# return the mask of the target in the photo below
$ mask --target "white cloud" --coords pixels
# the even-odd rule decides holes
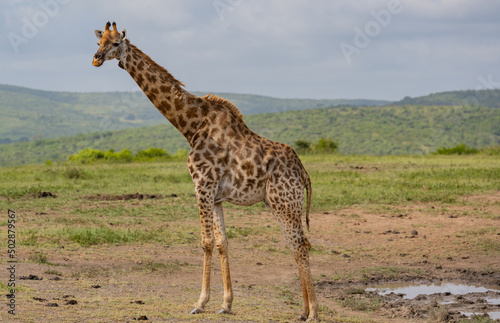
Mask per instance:
[[[224,0],[206,1],[188,0],[104,1],[90,0],[85,2],[71,0],[60,7],[60,11],[15,53],[7,38],[8,32],[21,34],[22,18],[31,19],[40,8],[35,1],[12,1],[1,5],[2,19],[0,26],[0,83],[11,83],[44,89],[82,91],[129,90],[133,81],[111,61],[101,69],[92,68],[90,61],[97,47],[93,29],[102,29],[108,20],[117,22],[118,28],[127,30],[129,39],[194,90],[232,91],[288,97],[349,98],[395,99],[445,90],[475,87],[477,75],[491,73],[499,80],[500,24],[497,14],[500,10],[500,3],[484,0],[473,1],[457,0],[400,0],[401,12],[392,16],[389,24],[381,29],[360,52],[352,55],[352,63],[348,64],[339,46],[342,42],[353,44],[357,27],[361,30],[375,21],[372,11],[379,12],[387,9],[392,0],[329,1],[281,0]],[[214,3],[227,5],[217,8]]]

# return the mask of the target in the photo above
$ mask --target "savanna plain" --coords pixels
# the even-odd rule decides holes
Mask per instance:
[[[263,202],[248,208],[224,204],[234,294],[233,315],[215,315],[222,301],[222,282],[218,253],[214,251],[211,299],[204,314],[190,315],[191,306],[197,301],[201,286],[203,255],[200,243],[199,217],[193,185],[184,160],[166,162],[80,165],[67,163],[0,168],[0,219],[3,269],[8,267],[7,249],[8,209],[16,212],[16,316],[8,314],[7,301],[9,271],[0,269],[0,288],[3,300],[0,305],[0,321],[37,322],[124,322],[145,319],[158,322],[217,321],[292,322],[302,310],[302,295],[295,263],[278,224]],[[500,157],[484,155],[456,156],[384,156],[309,155],[300,157],[312,180],[313,194],[309,238],[312,245],[310,260],[320,311],[320,320],[324,322],[388,322],[459,321],[491,322],[490,318],[478,316],[465,318],[443,304],[429,303],[419,307],[386,301],[378,294],[365,291],[369,287],[391,283],[424,283],[455,282],[500,287]]]

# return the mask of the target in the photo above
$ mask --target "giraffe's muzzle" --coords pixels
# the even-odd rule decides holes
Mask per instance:
[[[102,65],[104,61],[103,56],[102,54],[98,53],[96,53],[93,58],[93,65],[97,67]]]

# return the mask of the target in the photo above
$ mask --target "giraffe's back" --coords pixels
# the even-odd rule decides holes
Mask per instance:
[[[199,129],[194,138],[188,164],[195,186],[201,180],[205,187],[207,181],[215,183],[215,203],[226,201],[239,205],[250,205],[266,200],[266,185],[270,179],[280,178],[284,189],[294,188],[302,190],[305,186],[307,174],[298,157],[290,146],[267,139],[256,134],[247,127],[242,119],[223,107],[214,106],[208,115],[203,127]]]

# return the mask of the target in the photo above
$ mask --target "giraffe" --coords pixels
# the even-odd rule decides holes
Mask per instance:
[[[222,202],[228,202],[238,205],[251,205],[263,201],[271,210],[280,225],[293,254],[298,268],[303,296],[303,312],[299,315],[298,320],[314,320],[318,318],[318,306],[312,281],[309,260],[310,243],[305,235],[302,224],[304,189],[307,189],[306,210],[306,225],[309,230],[309,212],[312,194],[310,178],[297,155],[290,146],[266,139],[254,133],[246,126],[241,113],[236,106],[227,100],[214,95],[199,97],[185,90],[184,85],[130,42],[127,38],[125,29],[118,33],[116,23],[107,22],[104,31],[95,30],[99,47],[93,58],[93,65],[99,67],[107,60],[117,59],[119,67],[126,70],[154,105],[185,137],[191,148],[188,158],[188,166],[195,188],[201,224],[201,242],[204,255],[203,273],[201,294],[190,313],[202,313],[210,297],[210,279],[212,254],[215,244],[220,254],[224,293],[223,302],[218,314],[231,313],[233,297],[228,256],[228,240],[225,229]]]

